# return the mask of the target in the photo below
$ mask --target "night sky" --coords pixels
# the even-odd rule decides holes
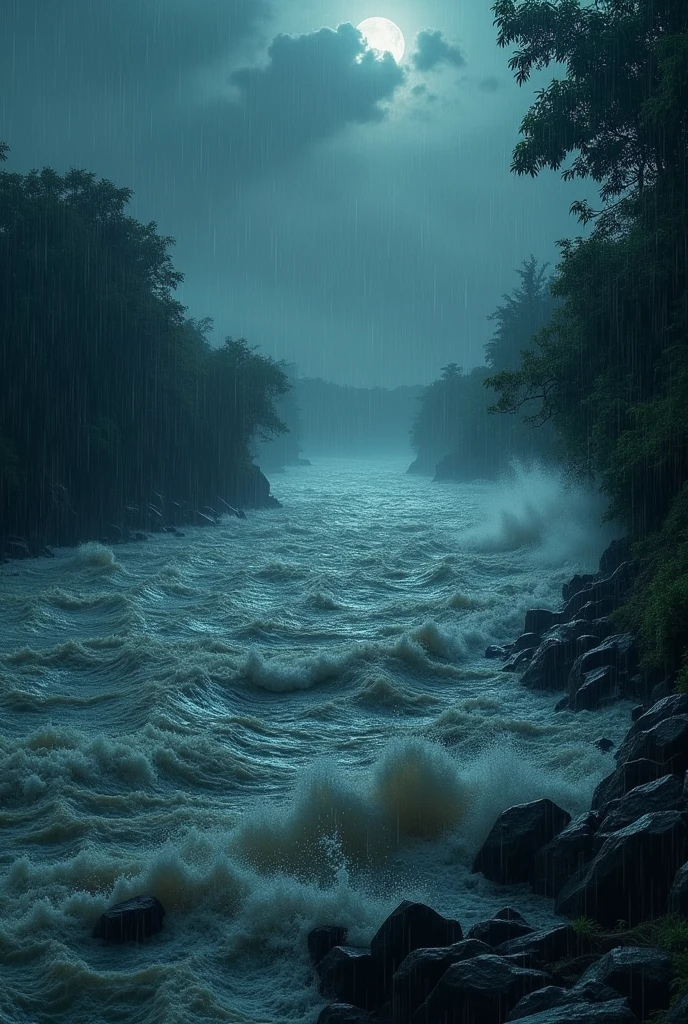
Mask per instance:
[[[556,259],[556,240],[578,231],[567,209],[583,189],[545,173],[536,181],[515,178],[508,170],[519,124],[539,81],[519,90],[507,67],[508,54],[497,48],[489,0],[273,0],[0,0],[0,136],[12,147],[6,169],[85,167],[135,191],[132,212],[177,240],[173,261],[187,278],[179,293],[193,317],[213,316],[218,336],[244,336],[270,355],[296,363],[301,373],[344,383],[387,386],[428,382],[451,360],[468,367],[482,362],[490,312],[516,281],[515,268],[531,253],[544,260]],[[406,53],[400,64],[367,50],[354,25],[376,14],[394,20],[405,35]]]

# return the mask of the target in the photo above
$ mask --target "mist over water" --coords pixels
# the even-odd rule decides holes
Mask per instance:
[[[23,1021],[315,1022],[322,1002],[308,967],[304,935],[316,924],[347,924],[352,942],[367,942],[387,912],[402,898],[421,898],[468,925],[509,902],[537,921],[547,921],[552,904],[523,890],[501,889],[470,873],[471,859],[502,808],[546,794],[573,812],[583,808],[610,761],[591,742],[603,733],[617,742],[627,726],[628,706],[577,714],[553,712],[556,696],[522,690],[517,678],[483,657],[484,647],[520,633],[526,608],[559,604],[561,583],[575,572],[594,569],[613,532],[601,526],[598,499],[549,474],[520,469],[500,484],[440,485],[404,474],[407,459],[324,461],[283,473],[275,489],[284,506],[210,528],[111,549],[97,544],[57,552],[57,558],[2,566],[0,594],[0,823],[3,833],[0,891],[0,1019]],[[144,892],[156,894],[168,911],[162,934],[141,947],[103,948],[89,936],[91,927],[108,904]]]

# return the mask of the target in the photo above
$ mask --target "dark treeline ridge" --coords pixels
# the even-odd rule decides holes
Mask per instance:
[[[212,322],[190,320],[174,293],[181,279],[170,258],[171,239],[160,236],[154,223],[142,224],[125,212],[132,192],[80,170],[62,176],[49,169],[26,174],[0,172],[0,353],[0,555],[34,552],[46,544],[73,544],[82,540],[126,536],[130,527],[144,529],[161,522],[193,522],[199,508],[270,504],[269,484],[250,459],[250,446],[255,435],[273,436],[283,429],[273,402],[287,391],[287,377],[276,363],[252,350],[243,340],[229,340],[215,349],[206,340]]]
[[[514,457],[526,462],[549,457],[552,449],[552,431],[546,424],[537,430],[517,417],[494,417],[489,411],[496,398],[484,385],[492,373],[517,368],[521,351],[529,346],[534,335],[547,324],[556,305],[545,266],[540,266],[534,257],[530,257],[518,271],[520,283],[511,295],[506,295],[490,318],[496,325],[492,337],[485,346],[486,365],[466,371],[453,362],[443,368],[440,378],[424,390],[412,427],[411,441],[416,457],[409,472],[433,475],[438,479],[470,480],[495,478],[505,471]]]
[[[688,683],[688,4],[683,0],[606,0],[602,3],[498,0],[494,7],[500,45],[515,49],[510,65],[521,85],[535,72],[557,61],[563,70],[537,97],[524,119],[511,166],[516,174],[536,176],[544,169],[562,170],[566,179],[587,178],[598,184],[601,203],[598,211],[585,202],[574,203],[573,210],[591,228],[587,236],[560,243],[560,258],[551,287],[558,307],[515,367],[504,367],[486,382],[497,391],[499,410],[524,413],[527,422],[553,424],[559,456],[575,475],[598,480],[609,498],[609,516],[625,523],[632,539],[638,572],[633,596],[617,616],[617,624],[639,632],[646,671],[667,674],[683,689]]]
[[[307,455],[361,456],[408,451],[410,429],[419,398],[425,390],[422,386],[403,386],[391,389],[379,387],[367,388],[338,384],[318,378],[299,377],[296,367],[286,366],[291,390],[276,404],[279,414],[289,428],[289,433],[262,447],[257,458],[264,468],[296,464],[302,451]]]

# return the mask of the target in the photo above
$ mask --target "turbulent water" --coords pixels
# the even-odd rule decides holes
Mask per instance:
[[[561,582],[575,571],[593,568],[605,543],[595,502],[545,477],[521,475],[502,485],[440,485],[404,475],[404,461],[357,463],[340,460],[288,471],[272,485],[284,508],[253,513],[245,520],[111,549],[93,543],[43,560],[0,567],[0,964],[0,1020],[12,1022],[314,1022],[323,1003],[307,964],[305,935],[323,922],[348,925],[351,941],[365,943],[400,898],[420,898],[468,925],[508,902],[538,922],[550,919],[551,903],[519,889],[502,890],[469,871],[472,858],[501,808],[546,794],[573,811],[583,807],[611,762],[591,742],[604,733],[617,742],[628,724],[628,706],[592,713],[553,713],[557,695],[534,694],[482,656],[486,644],[511,639],[521,630],[525,608],[559,603]],[[107,905],[140,893],[154,893],[168,910],[163,933],[142,946],[106,947],[91,938],[91,928]]]

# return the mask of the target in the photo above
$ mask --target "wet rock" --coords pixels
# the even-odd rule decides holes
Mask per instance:
[[[532,632],[527,632],[520,635],[512,645],[512,651],[516,653],[527,650],[531,650],[537,647],[540,641],[539,634]]]
[[[631,719],[634,724],[644,713],[644,705],[640,704],[634,707],[631,711]]]
[[[307,937],[307,942],[311,963],[315,966],[336,946],[346,945],[347,929],[339,926],[322,926],[311,930]]]
[[[576,640],[576,655],[579,656],[586,653],[598,646],[600,642],[598,637],[593,634],[584,634]]]
[[[631,753],[635,742],[639,734],[649,731],[660,722],[675,716],[680,716],[688,714],[688,694],[672,694],[661,699],[653,704],[637,718],[633,720],[633,723],[615,755],[616,760],[620,762],[631,760]]]
[[[520,1000],[506,1018],[508,1022],[518,1020],[553,1008],[560,1005],[566,1000],[567,990],[557,986],[549,985],[525,996]]]
[[[553,709],[555,713],[570,709],[570,699],[568,695],[564,695],[555,705]]]
[[[600,833],[609,834],[621,830],[645,814],[661,811],[682,810],[684,806],[683,787],[680,780],[669,774],[651,782],[637,787],[621,798],[608,804],[605,809],[600,821]]]
[[[534,933],[535,929],[529,925],[522,919],[499,918],[495,916],[493,919],[477,923],[471,928],[468,934],[469,938],[473,938],[485,943],[494,948],[513,939]]]
[[[685,994],[667,1013],[663,1019],[663,1024],[688,1024],[688,994]]]
[[[589,624],[582,620],[574,619],[574,620],[557,625],[548,630],[543,636],[541,640],[556,640],[567,646],[569,654],[573,657],[576,652],[577,640],[589,630]]]
[[[109,944],[123,943],[131,941],[140,941],[153,935],[161,930],[165,913],[163,906],[155,897],[142,895],[113,906],[102,915],[93,930],[93,937],[102,939]]]
[[[533,862],[537,851],[547,843],[571,821],[570,815],[547,798],[507,808],[498,818],[477,856],[473,865],[473,872],[481,871],[490,880],[506,884],[528,881],[532,873]]]
[[[595,741],[595,745],[601,752],[606,753],[610,752],[615,746],[614,742],[610,739],[606,737],[601,737]]]
[[[577,574],[569,581],[562,586],[562,598],[565,603],[568,602],[573,595],[580,592],[593,584],[599,578],[597,574]]]
[[[633,578],[633,563],[627,561],[618,566],[614,572],[602,579],[596,581],[570,597],[562,611],[560,621],[567,621],[580,615],[581,610],[585,605],[596,604],[607,609],[600,614],[606,615],[620,604],[630,589]],[[590,613],[585,618],[593,619],[601,616]]]
[[[550,983],[551,979],[546,973],[516,966],[510,962],[497,956],[485,955],[468,960],[450,967],[426,1000],[412,1017],[413,1024],[484,1024],[504,1021],[510,1011],[523,996]]]
[[[599,563],[599,569],[601,574],[607,576],[613,573],[618,567],[631,558],[631,544],[630,537],[627,536],[620,539],[612,541],[601,557]]]
[[[526,1017],[520,1018],[522,1024],[638,1024],[638,1020],[632,1012],[624,999],[601,1002],[570,1001],[563,1004]]]
[[[601,617],[588,623],[590,633],[596,636],[601,640],[604,640],[614,634],[614,626],[609,617]]]
[[[584,673],[582,684],[570,695],[570,706],[573,711],[592,710],[606,705],[619,698],[620,694],[617,682],[617,673],[614,666],[607,666]]]
[[[598,669],[606,667],[613,667],[617,675],[626,678],[634,669],[637,662],[637,650],[635,638],[632,634],[613,634],[596,647],[577,657],[571,669],[568,682],[569,693],[573,695],[585,681],[586,674]]]
[[[532,658],[536,651],[536,648],[522,650],[508,658],[502,667],[502,671],[516,671],[524,667]]]
[[[539,850],[535,858],[530,880],[536,892],[551,897],[556,896],[571,877],[592,859],[601,844],[596,838],[598,819],[594,812],[587,812],[572,821],[547,844]]]
[[[674,973],[671,957],[658,949],[650,947],[618,947],[605,954],[598,962],[589,967],[580,980],[577,987],[589,982],[594,982],[612,989],[627,999],[630,1007],[640,1021],[648,1021],[652,1015],[668,1008],[670,989]]]
[[[621,919],[631,926],[664,912],[672,880],[678,868],[685,859],[687,832],[684,818],[679,812],[671,811],[645,815],[624,829],[609,836],[591,862],[579,871],[562,889],[555,902],[555,912],[572,917],[590,917],[609,927],[614,927]]]
[[[587,946],[570,923],[534,932],[528,935],[513,939],[500,945],[497,950],[498,954],[503,956],[522,955],[530,955],[537,961],[544,963],[552,963],[564,958],[580,954],[583,950],[587,951]]]
[[[603,811],[611,801],[621,798],[634,788],[659,779],[666,774],[666,769],[660,763],[646,759],[639,759],[621,764],[608,776],[599,783],[594,792],[591,803],[591,810]]]
[[[494,951],[483,942],[472,939],[467,939],[445,948],[418,948],[408,955],[395,973],[392,980],[392,1016],[393,1024],[406,1024],[414,1012],[428,997],[446,971],[456,963],[482,955],[491,955]]]
[[[371,941],[371,951],[377,963],[384,989],[388,988],[394,973],[410,953],[417,949],[427,947],[446,947],[461,941],[463,937],[462,927],[458,921],[445,918],[429,907],[421,903],[403,901],[383,923]]]
[[[317,1024],[373,1024],[374,1018],[367,1012],[350,1004],[340,1003],[329,1005],[322,1010],[317,1020]]]
[[[638,732],[630,743],[625,746],[628,761],[645,759],[657,762],[664,767],[664,771],[683,775],[688,768],[688,714],[681,714],[660,721],[649,729]]]
[[[365,1010],[371,1009],[379,1002],[376,981],[376,965],[370,951],[366,948],[343,946],[336,946],[329,951],[315,967],[320,979],[320,988],[323,995],[335,998],[338,1003],[346,1003]]]
[[[683,864],[676,874],[670,891],[668,912],[676,914],[684,918],[688,918],[688,862]]]
[[[569,672],[573,659],[567,645],[558,640],[552,639],[546,639],[540,646],[534,654],[521,679],[521,683],[529,689],[542,690],[552,690],[565,689]]]
[[[531,609],[526,612],[524,630],[525,634],[534,634],[540,636],[553,626],[561,622],[562,620],[559,614],[546,609]]]
[[[500,658],[503,659],[508,657],[511,650],[511,646],[490,645],[485,651],[485,657],[488,659],[496,659]]]

